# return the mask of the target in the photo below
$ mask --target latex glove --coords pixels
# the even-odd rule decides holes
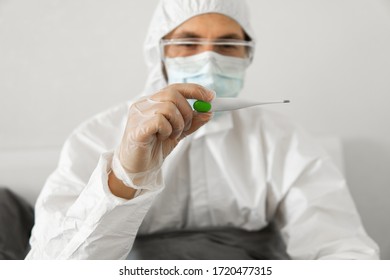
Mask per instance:
[[[150,171],[157,170],[161,167],[163,161],[183,138],[192,133],[209,121],[212,115],[211,113],[198,113],[192,109],[187,100],[188,99],[198,99],[210,102],[215,97],[215,93],[201,86],[194,84],[174,84],[165,88],[152,96],[146,97],[134,103],[130,108],[126,127],[118,152],[118,158],[122,166],[128,173],[135,174],[144,174]]]

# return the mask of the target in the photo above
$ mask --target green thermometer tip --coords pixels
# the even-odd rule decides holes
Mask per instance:
[[[208,102],[198,100],[194,102],[193,106],[194,110],[198,111],[196,112],[201,112],[203,113],[208,112],[210,111],[212,106],[210,106],[212,105]]]

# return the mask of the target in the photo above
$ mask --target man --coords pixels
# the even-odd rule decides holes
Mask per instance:
[[[236,96],[241,91],[245,70],[252,60],[254,36],[249,24],[246,6],[242,0],[162,0],[156,10],[145,45],[150,75],[142,98],[103,113],[82,124],[65,143],[57,169],[49,178],[36,204],[36,222],[31,239],[32,248],[27,258],[70,259],[125,259],[131,250],[136,235],[178,230],[229,227],[256,232],[274,222],[280,232],[290,257],[295,259],[378,259],[378,247],[366,234],[342,176],[325,153],[312,142],[308,136],[285,118],[258,108],[247,109],[215,115],[208,113],[197,113],[192,110],[187,99],[211,101],[216,97]]]

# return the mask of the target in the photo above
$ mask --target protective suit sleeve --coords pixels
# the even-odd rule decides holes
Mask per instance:
[[[157,185],[152,187],[153,191],[143,190],[138,196],[131,200],[124,200],[113,195],[110,191],[108,185],[108,175],[110,171],[113,152],[105,152],[116,146],[119,132],[106,128],[98,122],[75,132],[67,141],[62,151],[58,167],[48,179],[36,203],[36,219],[30,242],[32,247],[26,259],[123,259],[127,257],[141,223],[152,203],[155,196],[159,193],[163,186],[163,181],[159,172],[155,181]]]
[[[274,146],[273,151],[273,157],[277,159],[274,164],[279,166],[273,166],[272,170],[278,170],[278,174],[273,174],[273,178],[278,178],[273,183],[278,186],[282,196],[279,206],[276,212],[276,221],[286,245],[288,253],[292,259],[378,259],[379,253],[378,247],[366,233],[343,176],[323,149],[306,133],[299,130],[290,136],[283,139],[284,148]]]

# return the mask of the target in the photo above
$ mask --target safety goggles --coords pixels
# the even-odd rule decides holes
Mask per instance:
[[[174,57],[183,57],[195,55],[205,51],[213,51],[223,55],[227,56],[252,59],[253,56],[254,42],[250,41],[231,39],[220,39],[212,40],[200,38],[191,38],[187,39],[186,38],[182,39],[161,39],[160,44],[161,52],[163,60],[167,57],[171,58]]]

